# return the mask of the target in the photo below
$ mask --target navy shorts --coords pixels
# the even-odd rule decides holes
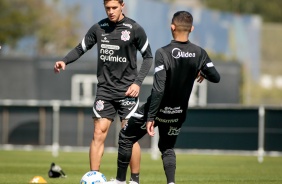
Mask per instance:
[[[93,107],[93,118],[108,118],[114,120],[114,119],[117,113],[121,120],[128,119],[130,118],[137,109],[139,104],[139,99],[137,96],[136,98],[132,97],[127,97],[119,99],[110,100],[106,100],[102,97],[96,97]]]

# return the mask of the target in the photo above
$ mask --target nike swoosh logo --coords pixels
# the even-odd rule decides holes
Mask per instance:
[[[129,108],[127,109],[130,110],[136,105],[134,105]]]

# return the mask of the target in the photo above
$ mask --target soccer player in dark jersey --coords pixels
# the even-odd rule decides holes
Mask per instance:
[[[120,184],[126,184],[126,174],[129,162],[132,155],[132,145],[147,133],[151,136],[155,136],[154,127],[158,126],[159,130],[159,140],[158,145],[161,155],[164,169],[167,180],[167,184],[175,184],[176,156],[174,146],[181,129],[182,124],[185,120],[190,96],[195,80],[201,83],[204,78],[211,82],[218,83],[220,80],[220,76],[205,50],[189,41],[188,37],[195,27],[192,26],[193,18],[189,12],[183,11],[179,11],[174,14],[171,25],[171,30],[174,40],[169,44],[157,50],[155,54],[155,69],[153,86],[151,94],[148,98],[146,103],[139,108],[129,120],[125,126],[120,132],[119,137],[118,160],[118,167],[116,179],[105,183]]]
[[[59,74],[60,70],[65,70],[66,66],[80,58],[85,53],[97,44],[98,53],[97,76],[98,80],[96,98],[93,107],[94,131],[89,154],[91,170],[99,171],[100,164],[104,149],[104,142],[111,124],[117,112],[122,122],[122,128],[126,123],[130,116],[135,112],[138,107],[139,101],[138,97],[141,85],[145,77],[148,73],[152,64],[153,60],[151,49],[144,29],[135,21],[125,16],[122,12],[124,5],[123,0],[104,0],[104,7],[107,14],[106,18],[93,25],[89,30],[81,42],[60,61],[55,62],[54,72]],[[139,182],[140,156],[140,146],[136,142],[133,149],[134,155],[131,160],[131,179],[137,183]],[[143,60],[139,73],[137,70],[137,50],[141,53]]]

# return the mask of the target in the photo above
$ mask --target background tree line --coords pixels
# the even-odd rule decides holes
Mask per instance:
[[[37,0],[1,0],[0,5],[1,9],[0,14],[0,44],[2,48],[6,46],[13,49],[17,44],[19,40],[25,37],[34,37],[36,41],[36,55],[47,55],[54,54],[54,49],[59,53],[64,52],[66,48],[73,47],[73,41],[78,39],[67,39],[71,37],[74,38],[78,37],[74,27],[79,25],[76,16],[79,10],[79,7],[67,7],[63,9],[58,9],[58,1],[54,0],[53,1]],[[66,10],[72,13],[66,13],[61,10]]]
[[[282,22],[282,13],[281,9],[282,5],[282,1],[280,0],[266,0],[268,1],[262,0],[203,0],[204,5],[209,8],[218,10],[242,14],[256,14],[261,16],[264,22]]]
[[[10,48],[14,48],[20,39],[27,37],[35,38],[36,46],[36,54],[41,56],[53,54],[59,55],[63,54],[75,45],[78,39],[78,33],[76,31],[75,27],[80,25],[76,15],[79,13],[79,6],[60,8],[58,0],[9,0],[1,0],[0,5],[1,9],[0,14],[0,46],[7,46]],[[282,13],[281,9],[282,5],[282,0],[247,0],[199,0],[203,6],[212,9],[222,11],[244,14],[257,14],[261,16],[264,22],[282,22]],[[164,1],[176,4],[177,0],[155,0],[158,1]]]

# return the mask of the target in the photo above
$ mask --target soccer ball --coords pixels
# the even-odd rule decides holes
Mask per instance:
[[[98,184],[102,182],[106,182],[107,181],[105,176],[103,176],[105,175],[101,173],[96,171],[90,171],[86,173],[85,173],[81,179],[80,184]]]

